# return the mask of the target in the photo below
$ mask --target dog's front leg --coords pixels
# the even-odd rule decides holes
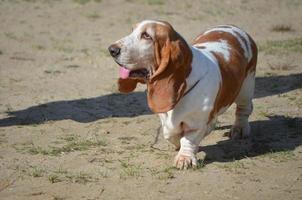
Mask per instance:
[[[198,152],[199,144],[202,138],[202,133],[198,130],[193,130],[195,131],[186,132],[180,140],[180,144],[181,146],[179,151],[175,158],[174,165],[176,168],[181,169],[187,169],[191,167],[196,167],[197,165],[196,153]]]

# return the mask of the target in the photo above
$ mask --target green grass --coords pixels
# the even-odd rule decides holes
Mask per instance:
[[[55,174],[52,174],[48,176],[48,180],[52,183],[62,182],[60,181],[62,181],[59,176]]]
[[[239,169],[247,169],[247,168],[242,161],[236,160],[234,160],[234,161],[226,163],[226,164],[221,165],[217,165],[218,167],[226,170],[227,171],[235,171]]]
[[[96,178],[95,178],[91,175],[87,173],[80,172],[80,173],[70,175],[66,175],[66,178],[71,182],[76,183],[85,184],[89,182],[93,182],[97,180]]]
[[[53,74],[54,75],[63,73],[61,71],[57,70],[45,70],[44,73],[49,74]],[[33,125],[35,126],[39,125],[37,124]]]
[[[91,13],[85,16],[88,18],[91,19],[95,20],[94,19],[102,18],[101,17],[101,15],[96,12],[92,12],[94,13]]]
[[[300,38],[296,38],[292,39],[282,40],[268,41],[265,43],[259,46],[259,51],[261,51],[267,54],[287,54],[290,52],[295,52],[302,53],[302,37]]]
[[[42,169],[37,167],[30,167],[32,168],[30,172],[30,176],[35,177],[42,177],[45,172],[46,171]]]
[[[174,167],[168,167],[166,168],[159,173],[158,178],[158,179],[162,180],[166,180],[175,178],[174,173],[173,173],[175,169]]]
[[[128,177],[136,177],[136,178],[140,177],[141,173],[141,166],[132,164],[129,163],[129,161],[125,161],[119,160],[120,164],[121,164],[122,170],[120,174],[120,178],[122,179],[126,179]]]
[[[269,158],[273,160],[273,161],[277,163],[290,161],[291,160],[295,160],[295,158],[296,158],[294,153],[292,152],[294,151],[284,150],[286,151],[281,151],[275,152],[273,151],[264,155],[264,156]]]
[[[88,3],[91,1],[89,0],[73,0],[73,2],[83,5]]]
[[[103,140],[95,138],[96,139],[90,140],[81,140],[78,138],[74,136],[69,136],[64,139],[67,143],[64,145],[60,147],[53,147],[43,148],[39,146],[34,145],[33,143],[17,145],[14,145],[14,148],[18,151],[22,153],[28,153],[32,155],[43,154],[41,155],[55,156],[62,155],[60,154],[67,153],[77,151],[83,151],[87,150],[91,148],[102,146],[106,146],[106,142]]]
[[[165,1],[163,0],[147,0],[147,3],[150,5],[164,5],[165,3]]]
[[[24,172],[29,175],[33,177],[45,177],[47,178],[49,182],[54,183],[66,181],[64,182],[70,182],[74,183],[85,184],[89,182],[94,182],[100,178],[98,177],[96,177],[90,174],[83,172],[74,173],[68,172],[68,171],[61,168],[59,168],[56,170],[49,170],[47,171],[41,168],[34,166],[30,166],[30,169],[24,169]],[[102,175],[103,179],[105,176],[106,175]]]
[[[36,45],[32,45],[32,48],[38,50],[43,50],[47,49],[43,46],[38,44]]]
[[[81,5],[84,5],[92,1],[90,0],[74,0],[72,1]],[[92,0],[97,3],[101,3],[103,1],[101,0]]]
[[[14,33],[10,32],[5,32],[4,35],[8,38],[14,40],[18,40],[18,38]]]
[[[72,53],[74,49],[71,47],[64,46],[58,45],[60,46],[55,46],[55,49],[61,52],[70,54],[71,53]]]

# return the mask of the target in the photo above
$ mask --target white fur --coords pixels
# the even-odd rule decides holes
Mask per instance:
[[[151,71],[152,67],[152,63],[154,59],[154,53],[153,55],[154,49],[153,42],[149,40],[142,39],[141,35],[142,35],[143,31],[143,27],[148,24],[153,24],[155,23],[163,25],[167,25],[161,22],[149,20],[146,20],[140,23],[139,23],[137,27],[132,31],[132,33],[121,39],[115,42],[118,44],[120,44],[121,48],[121,53],[119,57],[115,59],[119,64],[131,70],[134,70],[139,69],[143,67]],[[144,31],[146,31],[153,38],[155,34],[154,31],[151,27]]]
[[[198,49],[194,47],[191,48],[193,55],[192,70],[187,79],[188,89],[192,87],[199,79],[200,81],[187,95],[182,98],[174,108],[166,113],[159,114],[162,124],[164,137],[177,146],[180,145],[180,150],[176,158],[176,165],[179,169],[183,167],[178,165],[183,162],[178,162],[180,155],[189,157],[191,160],[191,164],[195,165],[196,161],[195,154],[198,150],[198,146],[202,138],[208,134],[212,129],[213,123],[208,123],[209,115],[213,108],[214,104],[222,79],[217,61],[213,55],[206,49]],[[184,137],[180,137],[181,130],[180,123],[185,123],[193,131],[185,134]],[[180,139],[180,144],[177,144],[177,139]]]
[[[219,53],[223,55],[224,59],[228,62],[230,58],[230,47],[227,41],[225,40],[218,40],[220,41],[212,42],[199,43],[193,46],[198,47],[204,47],[209,51],[211,51]]]
[[[237,40],[240,44],[243,50],[244,50],[244,54],[246,58],[250,61],[252,57],[252,53],[251,44],[248,36],[245,32],[238,28],[234,26],[228,26],[227,28],[218,26],[218,27],[211,29],[203,33],[206,34],[207,34],[211,32],[217,32],[215,31],[222,32],[226,32],[232,34]],[[246,43],[240,38],[243,37],[246,42]],[[241,37],[239,37],[240,34]]]

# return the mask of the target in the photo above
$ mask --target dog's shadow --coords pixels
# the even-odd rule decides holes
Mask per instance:
[[[0,127],[19,125],[26,125],[43,123],[49,121],[56,121],[68,119],[83,123],[92,122],[97,120],[115,117],[130,117],[151,114],[146,102],[146,96],[145,92],[135,92],[128,94],[121,94],[115,93],[93,98],[71,100],[57,101],[32,106],[23,110],[11,111],[7,111],[8,117],[0,120]],[[286,76],[257,77],[256,81],[255,98],[259,98],[284,93],[302,87],[302,73],[298,74],[294,74]]]
[[[251,126],[251,137],[247,139],[237,140],[233,140],[229,139],[221,141],[214,145],[209,145],[200,147],[198,151],[203,151],[206,153],[205,162],[207,164],[215,161],[222,162],[228,162],[248,157],[253,157],[264,154],[284,151],[287,152],[293,150],[302,144],[302,118],[293,118],[282,116],[278,116],[267,116],[270,120],[256,121],[250,122]],[[217,129],[229,131],[230,126],[224,126],[222,127],[218,127]]]
[[[33,106],[22,110],[12,111],[6,113],[10,116],[0,120],[0,127],[4,127],[18,125],[27,125],[44,123],[50,121],[56,121],[70,119],[82,123],[86,123],[113,117],[131,117],[151,114],[147,105],[145,92],[135,92],[128,94],[119,94],[115,93],[93,98],[82,99],[63,101],[56,101]],[[241,140],[237,141],[227,140],[222,141],[217,144],[205,146],[200,149],[206,153],[205,163],[210,163],[214,161],[227,162],[246,157],[251,157],[271,152],[289,150],[293,150],[302,143],[302,122],[301,118],[291,118],[283,116],[269,116],[269,120],[251,122],[253,137],[247,140]],[[302,87],[302,73],[285,76],[280,76],[260,77],[256,78],[255,98],[260,98],[268,96],[280,94],[297,89]],[[220,129],[225,129],[231,127],[220,127]]]
[[[133,92],[135,93],[126,94],[114,93],[98,97],[65,101],[59,101],[51,102],[30,107],[24,110],[12,111],[6,112],[11,116],[4,119],[0,119],[0,127],[18,125],[27,125],[44,123],[48,121],[56,121],[68,119],[82,123],[87,123],[102,119],[117,117],[135,117],[135,116],[151,114],[146,102],[146,92]]]

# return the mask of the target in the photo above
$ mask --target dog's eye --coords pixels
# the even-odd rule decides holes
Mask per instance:
[[[151,40],[152,39],[150,35],[146,32],[144,32],[141,34],[141,38],[148,40]]]

